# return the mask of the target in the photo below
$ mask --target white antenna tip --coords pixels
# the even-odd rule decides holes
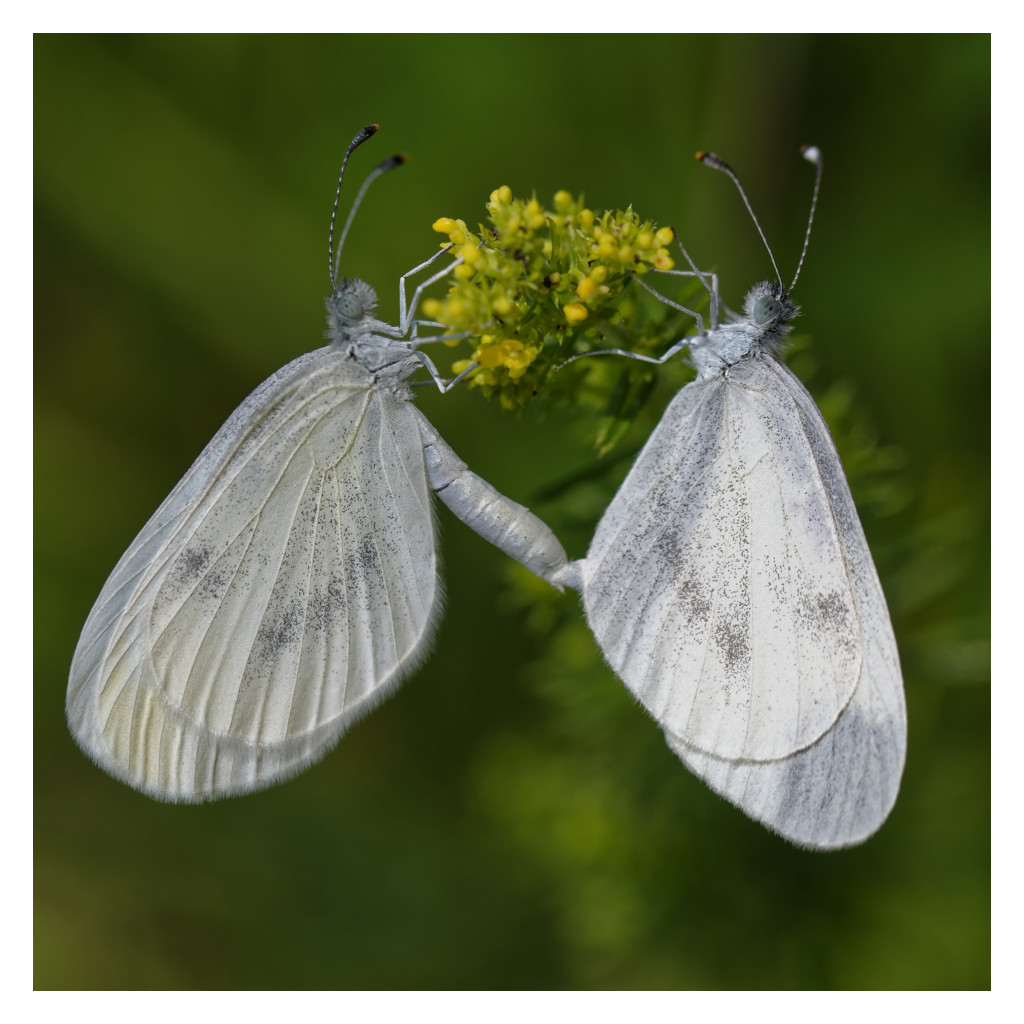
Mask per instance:
[[[802,153],[805,159],[811,162],[817,166],[820,166],[822,159],[822,154],[818,147],[811,145],[802,147]]]

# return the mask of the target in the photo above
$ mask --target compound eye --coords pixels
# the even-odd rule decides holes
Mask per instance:
[[[755,323],[759,326],[766,325],[776,318],[781,313],[781,306],[778,300],[771,296],[762,296],[756,302],[753,311],[753,318]]]
[[[340,295],[337,302],[337,307],[340,313],[349,320],[357,320],[363,317],[365,310],[362,302],[358,296],[350,292],[347,292]]]

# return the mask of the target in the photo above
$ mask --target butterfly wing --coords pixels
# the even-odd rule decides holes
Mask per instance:
[[[748,359],[722,375],[688,384],[673,400],[599,524],[582,568],[587,619],[611,666],[663,728],[691,748],[722,759],[775,760],[807,747],[832,727],[854,693],[863,664],[863,629],[830,487],[823,478],[799,411],[773,359]]]
[[[827,427],[811,396],[787,367],[772,361],[754,376],[759,388],[769,379],[793,401],[837,524],[843,560],[851,583],[863,646],[862,668],[854,696],[831,730],[809,747],[778,761],[729,761],[701,752],[667,730],[668,744],[695,774],[749,815],[797,843],[817,848],[834,848],[862,842],[882,825],[896,800],[905,760],[907,729],[904,693],[897,649],[884,595],[839,459]],[[737,375],[742,381],[748,371],[742,370]]]
[[[421,441],[411,405],[388,390],[374,390],[371,374],[335,350],[324,348],[301,357],[268,379],[239,407],[139,534],[108,579],[83,629],[72,665],[67,702],[69,725],[79,743],[102,767],[153,797],[175,800],[200,800],[260,788],[294,773],[326,752],[351,722],[371,708],[415,666],[427,646],[439,598],[433,524]]]
[[[752,818],[800,845],[821,849],[841,848],[862,842],[881,827],[895,803],[905,758],[906,721],[902,695],[886,685],[886,676],[868,672],[862,680],[849,705],[841,713],[834,727],[809,748],[777,761],[729,761],[698,751],[666,731],[667,743],[693,773]],[[869,663],[882,653],[877,649],[869,651]]]

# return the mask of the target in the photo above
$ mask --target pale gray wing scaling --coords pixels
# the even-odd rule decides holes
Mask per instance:
[[[373,390],[371,373],[326,347],[301,357],[268,379],[232,415],[132,544],[110,577],[86,623],[72,665],[67,704],[69,724],[80,745],[107,770],[152,796],[193,801],[259,788],[294,773],[324,754],[352,721],[370,709],[418,664],[428,644],[439,601],[433,527],[423,450],[413,406],[390,390]]]
[[[829,497],[795,403],[773,371],[773,359],[749,359],[722,375],[689,384],[676,395],[599,524],[582,570],[587,618],[607,660],[661,726],[695,748],[721,758],[767,759],[785,756],[818,740],[835,722],[855,691],[862,658],[861,632]]]
[[[906,755],[907,729],[905,700],[897,649],[883,591],[831,436],[816,404],[790,369],[774,360],[765,368],[793,398],[830,501],[854,595],[863,643],[863,666],[853,698],[830,731],[810,747],[783,759],[763,762],[729,761],[702,753],[666,731],[668,743],[694,773],[755,819],[797,843],[815,848],[836,848],[861,842],[880,828],[896,801]]]

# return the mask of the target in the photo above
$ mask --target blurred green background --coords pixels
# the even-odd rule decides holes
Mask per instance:
[[[988,36],[485,36],[35,37],[35,983],[37,988],[986,988],[990,985],[989,420],[990,49]],[[439,516],[448,600],[434,652],[421,670],[311,771],[260,794],[201,807],[161,806],[105,776],[74,747],[62,717],[68,668],[80,628],[109,571],[138,530],[237,403],[272,370],[322,342],[328,216],[342,151],[357,128],[377,120],[383,131],[353,159],[349,198],[363,172],[393,151],[409,153],[409,165],[373,186],[341,263],[377,287],[385,319],[397,316],[397,277],[436,249],[431,222],[442,215],[482,221],[488,192],[506,183],[518,194],[584,191],[593,209],[626,206],[675,228],[700,264],[718,269],[730,305],[771,269],[730,183],[694,162],[695,149],[713,149],[734,164],[788,277],[798,256],[813,175],[797,148],[817,143],[827,161],[818,218],[798,292],[805,345],[792,362],[833,423],[890,605],[905,673],[911,730],[900,801],[881,832],[858,849],[822,855],[796,849],[754,824],[688,774],[597,654],[575,599],[534,582],[442,509]],[[595,468],[593,415],[560,407],[543,393],[518,416],[506,416],[470,389],[419,394],[420,405],[473,470],[540,513],[580,557],[603,505],[678,382],[666,367],[649,410],[617,453]]]

